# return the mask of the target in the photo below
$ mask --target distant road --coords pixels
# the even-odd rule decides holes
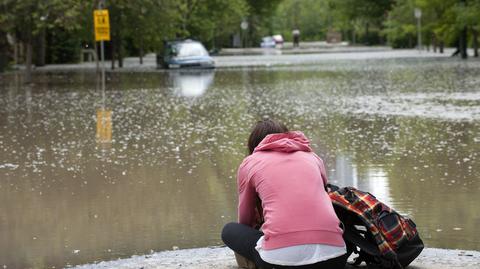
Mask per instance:
[[[318,52],[294,54],[292,53],[285,54],[282,50],[268,49],[254,49],[263,51],[263,54],[251,55],[241,55],[213,56],[217,68],[256,67],[266,67],[284,65],[318,64],[326,61],[339,60],[357,60],[380,59],[439,57],[449,57],[454,49],[446,49],[444,54],[430,52],[424,51],[420,52],[412,49],[393,50],[386,47],[343,47],[332,49],[323,49],[329,51],[323,51],[317,48]],[[156,63],[155,54],[148,54],[143,59],[144,63],[140,66],[138,57],[129,57],[124,59],[124,68],[115,68],[115,71],[149,71],[157,70]],[[85,62],[76,64],[55,64],[37,68],[34,70],[43,71],[89,70],[95,70],[96,66],[94,62]],[[110,71],[110,61],[106,61],[107,70]],[[22,70],[22,65],[18,67]]]

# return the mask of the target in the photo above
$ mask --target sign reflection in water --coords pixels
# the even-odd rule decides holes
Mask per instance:
[[[97,142],[102,143],[111,143],[112,141],[112,111],[108,109],[103,108],[99,108],[96,112],[96,138]]]

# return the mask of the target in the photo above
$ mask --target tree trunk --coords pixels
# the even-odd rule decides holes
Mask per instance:
[[[444,40],[440,41],[439,47],[439,51],[442,55],[444,52],[444,41],[442,41]]]
[[[19,51],[18,53],[19,49],[19,45],[17,41],[17,39],[15,39],[14,44],[14,65],[17,65],[19,62]]]
[[[139,56],[140,65],[143,65],[143,52],[144,54],[143,49],[143,37],[140,41]]]
[[[46,29],[42,28],[39,33],[39,34],[36,38],[36,50],[37,48],[35,55],[35,65],[38,66],[44,66],[46,62]]]
[[[121,43],[121,41],[119,41],[119,43],[117,45],[117,50],[118,66],[119,68],[123,68],[123,53]]]
[[[467,27],[465,26],[462,30],[461,34],[460,35],[459,48],[461,56],[462,59],[466,59],[468,58],[467,49]]]
[[[111,47],[110,45],[111,62],[111,69],[114,70],[115,68],[115,54],[116,54],[115,52],[116,48],[115,39],[112,38],[111,43],[110,41]]]
[[[0,30],[0,73],[3,72],[7,65],[8,61],[7,54],[8,48],[8,44],[6,34],[7,33]]]
[[[432,34],[432,42],[433,52],[436,53],[437,51],[437,40],[435,34]]]
[[[369,23],[366,23],[365,26],[365,37],[364,41],[365,40],[364,44],[367,45],[369,44]]]
[[[479,57],[478,46],[478,30],[474,29],[472,29],[473,37],[473,45],[474,53],[474,57]]]
[[[352,44],[355,45],[356,43],[356,34],[355,29],[352,29]]]
[[[26,46],[26,59],[25,63],[26,67],[25,72],[25,83],[30,83],[31,81],[32,64],[33,48],[31,41],[27,41]]]
[[[119,68],[123,68],[123,54],[122,39],[119,37],[117,40],[116,46],[116,50],[118,61],[118,66]]]

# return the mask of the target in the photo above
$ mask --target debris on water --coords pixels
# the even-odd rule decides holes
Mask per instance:
[[[43,84],[34,90],[28,104],[24,87],[6,81],[6,91],[0,91],[0,114],[6,116],[0,124],[0,195],[14,200],[0,206],[0,211],[13,212],[21,206],[27,210],[26,214],[11,217],[17,221],[24,216],[32,216],[28,221],[36,224],[38,210],[48,216],[59,214],[59,225],[69,224],[74,214],[83,214],[87,208],[93,218],[108,219],[108,210],[120,210],[118,227],[128,227],[131,238],[137,238],[139,231],[147,236],[172,233],[173,229],[202,231],[202,225],[191,225],[193,221],[203,220],[215,222],[216,227],[231,220],[235,209],[236,169],[246,154],[246,140],[253,123],[265,116],[279,119],[293,130],[302,130],[311,140],[311,147],[325,160],[331,182],[344,186],[355,185],[391,202],[394,208],[411,214],[418,223],[439,223],[444,220],[444,212],[431,210],[431,204],[450,207],[451,193],[469,205],[457,209],[463,214],[480,200],[464,193],[480,189],[478,182],[480,157],[478,153],[480,113],[479,63],[471,62],[460,65],[454,61],[423,61],[416,63],[401,61],[366,63],[355,63],[289,67],[273,67],[269,69],[216,70],[215,83],[193,99],[175,94],[174,88],[163,73],[122,75],[112,80],[105,94],[105,105],[84,74],[71,73],[78,84],[57,83],[56,74],[41,74]],[[110,107],[112,136],[110,143],[98,143],[96,107]],[[436,229],[429,225],[434,238],[428,244],[445,244],[454,232],[461,239],[474,235],[473,227]],[[141,230],[131,224],[132,218],[144,219],[146,211],[150,217],[166,220],[165,225],[153,225]],[[101,237],[98,246],[113,245],[120,239],[113,236],[108,238]],[[41,228],[50,233],[55,226],[44,223]],[[98,232],[97,226],[90,226],[88,238]],[[69,226],[69,233],[77,234],[80,227]],[[54,244],[56,239],[41,239],[47,244]],[[227,208],[233,212],[226,212],[219,218],[218,212]],[[181,242],[182,246],[192,243],[196,238]],[[202,206],[202,210],[189,210],[198,204]],[[148,210],[163,206],[152,215]],[[141,77],[146,83],[137,83],[135,77]],[[166,247],[180,242],[162,242]],[[472,247],[471,241],[463,240],[466,247]],[[202,240],[218,240],[209,238],[206,232]],[[99,225],[98,220],[85,225]],[[121,240],[119,247],[128,245]],[[429,205],[423,201],[435,201]]]
[[[14,170],[18,168],[20,166],[16,164],[6,163],[5,164],[1,164],[0,167],[0,169],[4,168]]]

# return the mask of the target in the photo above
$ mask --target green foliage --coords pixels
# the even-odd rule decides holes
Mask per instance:
[[[8,0],[4,1],[4,7],[8,8],[8,13],[2,16],[3,25],[6,27],[7,31],[17,33],[17,38],[22,41],[29,42],[32,40],[33,36],[39,33],[42,28],[51,28],[60,25],[65,29],[74,29],[81,26],[77,23],[77,18],[80,17],[80,1],[72,0],[51,0],[47,1],[33,0],[19,0],[21,1]]]
[[[179,15],[179,25],[177,33],[177,37],[186,38],[191,37],[203,41],[207,46],[216,47],[215,41],[228,39],[230,35],[238,31],[242,19],[247,15],[248,7],[244,0],[232,0],[228,1],[222,0],[179,0],[177,6],[177,11]]]
[[[66,30],[61,27],[55,27],[48,32],[47,39],[47,45],[48,43],[46,54],[46,61],[48,64],[55,63],[70,63],[78,61],[80,53],[81,43],[81,39],[75,32]]]
[[[110,15],[112,40],[107,47],[115,49],[117,57],[160,51],[164,40],[180,38],[196,38],[211,48],[229,46],[233,35],[241,33],[240,24],[243,20],[248,20],[249,27],[245,34],[250,45],[256,46],[263,35],[282,34],[286,40],[291,40],[292,29],[300,28],[302,40],[324,40],[327,32],[332,30],[342,32],[344,38],[352,42],[359,41],[369,44],[382,43],[383,35],[393,47],[411,47],[415,45],[417,30],[413,10],[417,7],[422,9],[422,30],[428,44],[431,39],[449,45],[456,44],[460,31],[465,28],[480,31],[480,0],[261,0],[140,0],[136,1],[124,0],[105,0],[105,8],[109,9]],[[32,44],[36,40],[47,40],[47,62],[75,61],[82,45],[92,47],[94,43],[93,22],[93,10],[98,7],[99,0],[88,1],[72,0],[2,0],[0,4],[0,47],[3,56],[11,50],[6,41],[7,34],[14,36],[17,41],[26,44]],[[0,61],[5,63],[5,55]]]
[[[420,8],[422,11],[422,27],[421,29],[423,36],[429,37],[426,41],[428,45],[430,41],[430,37],[437,42],[445,43],[447,45],[456,45],[460,31],[465,27],[472,29],[479,29],[480,21],[480,0],[467,0],[463,1],[459,0],[397,0],[388,20],[385,24],[386,28],[385,32],[388,38],[389,42],[393,45],[404,42],[407,39],[417,34],[416,25],[416,20],[414,17],[414,8]]]
[[[357,33],[361,33],[363,37],[361,40],[366,44],[374,44],[380,42],[380,35],[383,29],[383,23],[386,19],[393,5],[394,1],[392,0],[345,0],[341,1],[329,0],[329,5],[332,10],[333,20],[332,25],[334,29],[344,32],[352,32],[354,36]],[[349,41],[354,41],[353,38]]]
[[[217,41],[222,45],[227,45],[221,42],[229,41],[231,35],[239,31],[239,25],[243,18],[248,16],[249,6],[246,0],[141,0],[137,1],[121,0],[105,0],[105,6],[110,12],[111,40],[109,48],[115,49],[118,57],[151,51],[156,52],[162,47],[163,41],[178,38],[195,38],[213,47]],[[65,55],[74,54],[78,59],[78,52],[82,44],[88,44],[91,48],[94,42],[93,21],[93,10],[97,8],[100,0],[89,1],[69,0],[4,0],[0,5],[0,33],[12,33],[20,43],[32,43],[40,33],[46,32],[48,37],[47,52],[48,61],[57,62],[71,61],[75,59]]]
[[[280,4],[274,16],[274,27],[275,33],[279,33],[283,35],[286,40],[292,40],[292,30],[296,28],[301,29],[302,40],[321,40],[325,39],[325,34],[328,30],[329,24],[331,20],[327,1],[309,0],[295,0],[291,1],[285,1]]]
[[[414,40],[416,36],[416,23],[413,12],[414,8],[414,0],[404,1],[402,3],[398,3],[395,7],[389,14],[388,20],[385,23],[385,29],[383,32],[387,37],[388,42],[395,48],[402,47],[412,47]]]
[[[378,42],[378,36],[383,27],[383,22],[392,6],[393,0],[344,0],[340,1],[336,0],[284,0],[278,7],[273,17],[275,32],[283,34],[287,40],[291,40],[291,33],[292,29],[297,28],[302,32],[302,40],[324,40],[327,32],[331,30],[343,32],[345,37],[350,38],[346,33],[362,33],[362,39],[369,43],[373,43]]]
[[[262,36],[268,35],[272,35],[274,26],[273,17],[275,14],[277,8],[282,2],[282,0],[264,0],[260,1],[256,0],[247,0],[248,6],[248,16],[247,20],[249,24],[248,33],[248,39],[250,44],[255,46]]]

